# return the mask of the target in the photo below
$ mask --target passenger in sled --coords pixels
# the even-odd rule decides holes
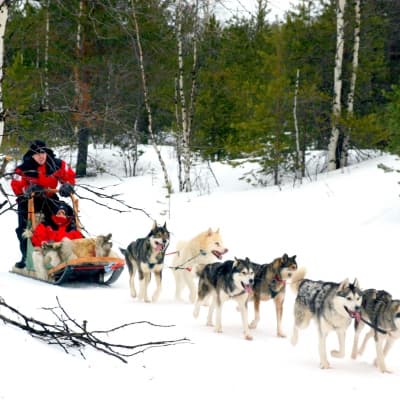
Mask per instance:
[[[65,238],[72,239],[70,240],[83,238],[82,234],[76,227],[74,216],[71,212],[71,208],[65,202],[60,202],[56,213],[51,216],[50,222],[41,222],[34,230],[31,239],[33,247],[41,247],[44,243],[59,242]]]
[[[26,264],[27,250],[27,240],[22,233],[27,229],[29,216],[28,207],[28,200],[34,195],[34,207],[35,213],[39,213],[43,215],[43,223],[50,227],[53,223],[52,218],[57,212],[61,203],[57,193],[57,188],[60,196],[65,197],[70,197],[74,190],[75,180],[76,175],[74,170],[63,160],[56,157],[52,149],[48,148],[45,142],[36,139],[30,146],[28,150],[23,157],[22,163],[16,167],[11,186],[17,199],[18,226],[16,229],[16,234],[19,241],[19,245],[22,259],[15,264],[16,268],[25,268]],[[72,216],[73,212],[71,207],[63,202],[68,210],[67,214]]]

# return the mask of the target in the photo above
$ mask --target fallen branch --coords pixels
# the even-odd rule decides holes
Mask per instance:
[[[126,358],[134,356],[151,348],[158,347],[162,347],[191,342],[187,338],[149,342],[132,345],[128,345],[108,342],[101,337],[108,336],[112,333],[130,326],[141,324],[147,324],[156,327],[171,327],[174,325],[158,325],[147,321],[143,321],[128,323],[106,330],[91,331],[87,329],[88,323],[85,319],[82,323],[79,323],[71,317],[61,305],[57,296],[57,307],[43,309],[51,312],[56,318],[58,322],[51,324],[29,317],[25,315],[15,308],[7,304],[2,297],[0,300],[0,319],[5,323],[21,329],[29,333],[34,337],[51,344],[59,345],[68,354],[70,348],[76,348],[84,359],[83,349],[87,346],[92,347],[97,350],[114,357],[127,364]],[[2,313],[2,308],[11,312],[11,316],[7,316]]]

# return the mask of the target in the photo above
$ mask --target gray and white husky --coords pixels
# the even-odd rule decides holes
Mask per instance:
[[[242,323],[244,334],[246,340],[252,340],[249,329],[248,319],[247,302],[254,283],[254,273],[249,259],[239,259],[235,258],[234,260],[228,260],[222,263],[219,262],[205,265],[199,273],[198,293],[193,314],[196,319],[199,315],[200,307],[206,298],[212,297],[211,305],[209,307],[207,321],[207,326],[213,326],[213,312],[216,308],[216,315],[215,332],[222,333],[222,306],[224,302],[231,299],[237,301],[239,310],[241,314]]]
[[[319,340],[319,347],[320,367],[323,369],[331,368],[327,358],[326,341],[327,336],[332,330],[337,333],[339,344],[339,350],[330,351],[332,356],[342,358],[345,353],[345,339],[346,331],[354,317],[359,321],[361,317],[360,313],[362,298],[362,293],[356,278],[352,284],[347,278],[340,283],[308,280],[304,278],[305,274],[305,270],[301,269],[292,277],[291,288],[298,294],[295,300],[294,313],[294,321],[293,334],[291,340],[292,345],[296,345],[298,340],[298,330],[307,327],[313,318],[318,326]]]
[[[150,302],[147,291],[152,272],[156,280],[156,289],[152,297],[152,302],[156,302],[161,292],[162,272],[164,265],[165,252],[168,246],[170,238],[170,234],[166,226],[166,222],[163,226],[158,226],[155,220],[153,226],[147,237],[139,238],[135,241],[131,242],[126,249],[120,249],[125,258],[130,277],[129,281],[130,287],[130,291],[132,298],[137,296],[134,282],[136,271],[138,271],[139,277],[139,300],[143,300],[146,302]]]
[[[361,312],[362,317],[361,321],[356,321],[355,326],[355,333],[352,354],[352,358],[355,359],[364,352],[368,340],[374,336],[376,351],[376,358],[374,363],[382,373],[391,371],[387,369],[385,362],[385,358],[396,340],[400,337],[400,300],[392,299],[391,294],[383,290],[368,289],[363,291],[363,296]],[[358,349],[359,336],[366,323],[372,328],[365,336],[362,345]]]

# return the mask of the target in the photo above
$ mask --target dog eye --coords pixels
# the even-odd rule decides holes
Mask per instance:
[[[217,246],[220,246],[220,243],[219,242],[215,242],[216,247]]]

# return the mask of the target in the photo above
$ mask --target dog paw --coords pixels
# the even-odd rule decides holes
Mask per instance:
[[[329,369],[331,368],[329,363],[327,362],[321,362],[320,364],[320,368],[323,369]]]
[[[249,324],[250,329],[256,329],[258,324],[258,322],[254,320],[250,323],[250,326]]]
[[[331,352],[331,356],[337,358],[342,358],[344,357],[344,353],[336,350],[332,350]]]
[[[249,334],[245,334],[244,336],[245,340],[247,340],[252,341],[253,339],[253,337]]]
[[[286,334],[282,332],[277,332],[277,337],[284,338],[286,338]]]

